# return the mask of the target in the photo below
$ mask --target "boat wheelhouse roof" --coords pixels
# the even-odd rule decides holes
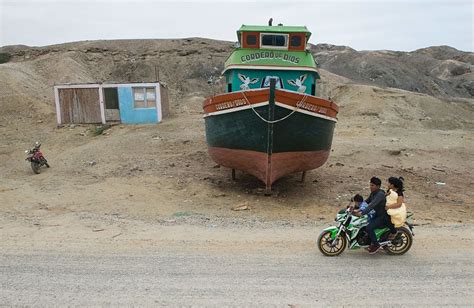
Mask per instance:
[[[311,32],[304,26],[285,26],[281,25],[273,26],[251,25],[242,25],[237,32],[239,41],[239,45],[226,60],[223,73],[229,70],[236,69],[269,70],[281,70],[312,71],[319,79],[319,75],[316,69],[316,64],[312,55],[306,48]],[[283,40],[279,40],[276,36],[286,36]],[[267,35],[270,39],[265,41]]]
[[[306,26],[284,26],[280,25],[272,26],[250,25],[242,25],[240,29],[237,31],[237,35],[240,41],[240,37],[241,32],[245,32],[278,33],[305,33],[306,35],[306,39],[308,40],[311,35],[311,33],[307,28]]]

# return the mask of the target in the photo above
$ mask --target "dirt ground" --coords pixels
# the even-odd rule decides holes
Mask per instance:
[[[274,184],[272,196],[264,196],[262,183],[248,175],[237,171],[237,181],[231,181],[230,170],[216,165],[207,155],[201,106],[202,97],[194,96],[186,97],[183,106],[158,125],[115,125],[97,137],[93,133],[95,126],[71,125],[56,129],[53,114],[49,114],[44,121],[28,118],[0,125],[2,140],[0,150],[1,166],[0,194],[2,198],[2,216],[37,221],[51,216],[72,213],[91,213],[103,215],[120,215],[145,221],[154,221],[170,219],[226,221],[236,219],[250,223],[254,221],[311,224],[315,221],[331,221],[338,209],[346,205],[353,194],[360,193],[367,197],[369,177],[378,176],[385,181],[390,176],[401,176],[405,178],[407,206],[422,223],[473,223],[473,217],[474,162],[472,158],[474,146],[474,134],[472,129],[432,129],[421,126],[420,121],[389,119],[390,113],[373,108],[373,112],[366,115],[347,116],[357,112],[350,108],[362,108],[345,103],[346,96],[353,92],[360,96],[373,88],[354,89],[353,85],[341,95],[341,111],[333,142],[333,150],[328,162],[321,168],[308,172],[304,183],[300,183],[301,173],[288,176]],[[42,142],[42,150],[52,166],[35,176],[24,158],[24,150],[32,146],[35,139]],[[472,112],[472,106],[460,104],[450,112]],[[250,210],[234,211],[230,208],[246,203]]]
[[[7,306],[205,306],[275,306],[279,307],[378,306],[429,307],[454,306],[469,307],[474,304],[472,292],[474,264],[472,260],[474,236],[472,224],[454,224],[416,227],[413,248],[405,255],[391,257],[382,252],[372,256],[363,250],[344,252],[340,257],[322,257],[315,245],[315,238],[324,225],[301,226],[266,224],[255,227],[232,224],[217,226],[210,222],[198,225],[184,224],[170,221],[146,223],[113,215],[76,214],[72,213],[28,223],[21,221],[1,222],[2,248],[0,255],[0,304]]]

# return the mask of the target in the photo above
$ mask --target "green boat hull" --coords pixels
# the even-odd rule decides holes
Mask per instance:
[[[255,114],[257,112],[263,119],[268,119],[268,105],[234,112],[205,117],[206,138],[208,146],[231,149],[246,150],[267,153],[268,137],[268,124]],[[276,153],[310,151],[319,151],[330,150],[332,142],[335,125],[334,121],[329,120],[297,112],[295,112],[284,120],[273,124],[273,145],[272,152]],[[281,119],[289,115],[292,111],[288,109],[276,106],[274,120]]]
[[[225,167],[244,171],[255,176],[265,183],[268,189],[278,179],[288,174],[318,168],[326,162],[330,152],[335,125],[334,121],[290,110],[276,105],[273,118],[278,122],[270,124],[265,121],[269,116],[269,109],[268,105],[209,116],[205,116],[206,136],[209,153],[215,162]]]

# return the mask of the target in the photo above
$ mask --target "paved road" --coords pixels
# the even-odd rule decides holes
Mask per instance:
[[[172,230],[163,227],[162,238],[153,243],[135,245],[135,249],[116,248],[131,242],[126,240],[105,244],[101,248],[95,243],[88,253],[86,242],[68,243],[52,246],[34,244],[25,239],[16,245],[10,244],[0,254],[0,303],[7,306],[16,305],[50,306],[55,305],[99,305],[103,306],[130,305],[178,306],[183,305],[216,306],[297,306],[386,305],[436,306],[449,305],[474,306],[473,288],[474,284],[473,240],[472,227],[450,227],[421,229],[410,252],[401,257],[392,257],[382,253],[372,256],[363,251],[348,251],[336,258],[323,257],[312,243],[312,231],[305,229],[288,231],[284,229],[236,231],[232,229],[206,230],[199,228],[178,227]],[[34,250],[17,246],[24,243],[34,246]],[[210,235],[219,232],[218,241]],[[268,237],[274,233],[274,241]]]

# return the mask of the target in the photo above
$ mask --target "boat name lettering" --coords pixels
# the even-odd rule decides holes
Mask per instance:
[[[299,102],[295,105],[299,108],[305,109],[311,111],[320,113],[325,114],[327,113],[327,109],[323,107],[316,106],[305,102]]]
[[[241,63],[256,61],[263,59],[280,59],[284,61],[291,62],[296,64],[300,62],[300,58],[293,55],[291,55],[283,53],[270,51],[261,51],[263,52],[259,52],[250,54],[243,56],[241,56]]]
[[[246,104],[245,100],[241,99],[237,99],[237,100],[216,104],[216,110],[222,110],[241,106],[246,105]]]

